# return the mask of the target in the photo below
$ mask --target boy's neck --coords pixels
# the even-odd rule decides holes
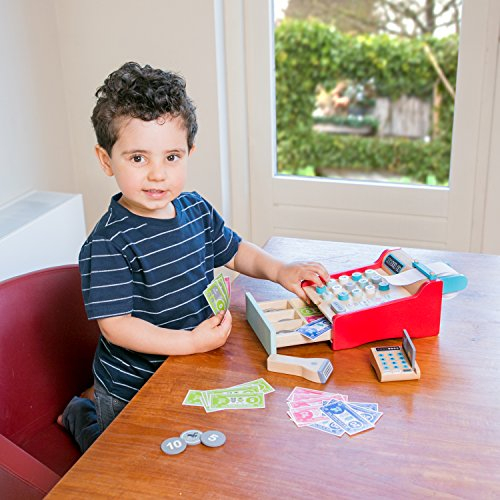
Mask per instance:
[[[167,206],[161,211],[152,211],[148,213],[142,211],[138,211],[132,206],[128,202],[122,195],[118,200],[118,203],[135,215],[142,217],[145,217],[159,219],[172,219],[176,217],[176,210],[173,202],[169,202]]]

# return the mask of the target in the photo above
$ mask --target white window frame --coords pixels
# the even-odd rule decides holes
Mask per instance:
[[[229,134],[232,210],[233,225],[245,236],[260,244],[273,235],[293,236],[421,247],[481,251],[484,238],[485,202],[488,175],[493,170],[490,164],[491,134],[497,75],[500,3],[494,0],[465,0],[460,41],[454,126],[449,188],[347,181],[316,178],[309,179],[271,175],[275,170],[276,144],[274,82],[274,53],[272,0],[225,0],[223,10],[225,33],[225,56]],[[364,200],[364,207],[358,211],[352,200]]]

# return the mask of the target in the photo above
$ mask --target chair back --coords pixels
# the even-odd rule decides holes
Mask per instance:
[[[93,384],[92,363],[99,335],[97,323],[87,319],[82,299],[79,270],[75,264],[41,270],[0,282],[0,434],[60,474],[72,465],[64,461],[75,461],[75,453],[66,460],[58,456],[70,441],[68,434],[54,422],[72,397]]]

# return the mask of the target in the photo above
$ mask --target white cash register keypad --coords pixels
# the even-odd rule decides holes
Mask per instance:
[[[385,272],[381,270],[367,269],[364,273],[354,272],[350,275],[344,274],[335,279],[331,278],[325,285],[318,287],[311,286],[306,287],[306,291],[313,301],[330,321],[334,315],[362,309],[400,298],[407,297],[411,294],[405,288],[391,285],[384,278]]]

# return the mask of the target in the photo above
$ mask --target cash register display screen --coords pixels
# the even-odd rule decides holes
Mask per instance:
[[[390,254],[385,258],[384,262],[385,266],[391,270],[394,274],[398,274],[404,267],[404,264],[403,264],[393,256]]]

